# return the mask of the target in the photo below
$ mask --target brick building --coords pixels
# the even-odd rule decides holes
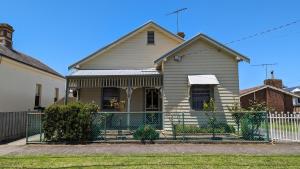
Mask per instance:
[[[293,98],[300,98],[300,96],[285,90],[283,88],[282,80],[274,79],[268,79],[264,81],[264,85],[258,86],[240,91],[240,99],[241,107],[244,108],[248,108],[250,105],[251,101],[256,101],[260,103],[264,102],[268,108],[278,112],[292,112],[294,111],[293,102]]]

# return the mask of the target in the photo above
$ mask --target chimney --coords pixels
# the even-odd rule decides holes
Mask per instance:
[[[178,32],[177,35],[184,39],[185,37],[185,33],[183,32]]]
[[[267,85],[268,85],[278,88],[282,89],[283,87],[283,85],[282,80],[278,79],[266,79],[265,81],[264,79],[264,84]]]
[[[12,42],[13,34],[14,30],[13,27],[8,24],[4,23],[0,23],[0,45],[6,46],[6,47],[11,49],[12,48],[13,40]]]

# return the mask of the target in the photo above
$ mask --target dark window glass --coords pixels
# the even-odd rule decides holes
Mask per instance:
[[[111,103],[114,101],[119,102],[120,98],[120,92],[118,88],[103,88],[102,101],[102,109],[105,110],[110,110],[114,111],[116,110],[114,105]]]
[[[59,88],[55,88],[55,93],[54,102],[57,102],[59,97]]]
[[[145,100],[146,104],[145,107],[146,111],[159,111],[160,109],[160,91],[157,89],[145,89],[146,101]]]
[[[298,98],[298,104],[300,104],[300,98]]]
[[[154,44],[155,42],[155,36],[154,31],[148,31],[147,34],[147,44]]]
[[[35,107],[40,107],[41,105],[41,85],[39,84],[36,85],[35,101]]]
[[[197,111],[203,110],[203,105],[205,102],[209,101],[210,97],[211,97],[210,92],[211,94],[210,87],[211,86],[205,85],[193,85],[191,88],[191,94],[190,92],[191,98],[191,106],[193,110],[199,110]]]

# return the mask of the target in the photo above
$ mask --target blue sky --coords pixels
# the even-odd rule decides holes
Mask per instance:
[[[188,39],[201,31],[222,43],[238,39],[268,29],[300,19],[300,0],[283,0],[279,1],[269,0],[228,0],[224,1],[218,0],[157,0],[147,1],[139,0],[133,1],[109,0],[105,1],[95,0],[25,0],[0,0],[1,7],[0,22],[10,23],[15,28],[14,39],[14,48],[27,54],[35,57],[65,75],[68,73],[68,66],[98,49],[104,45],[113,41],[151,19],[174,33],[176,29],[176,16],[165,16],[168,12],[184,7],[189,9],[180,15],[180,30],[185,32]],[[240,63],[240,89],[262,84],[265,77],[264,67],[255,67],[250,65],[265,63],[277,63],[277,65],[269,68],[275,71],[275,76],[283,80],[285,85],[290,86],[300,85],[300,75],[299,71],[300,63],[300,22],[289,27],[251,39],[228,45],[230,47],[251,58],[251,64]]]

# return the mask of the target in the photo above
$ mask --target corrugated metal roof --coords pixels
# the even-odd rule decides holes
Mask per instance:
[[[69,76],[128,76],[145,75],[159,75],[160,73],[158,70],[154,69],[150,68],[152,69],[136,69],[128,70],[130,69],[124,70],[77,70],[70,74]]]

